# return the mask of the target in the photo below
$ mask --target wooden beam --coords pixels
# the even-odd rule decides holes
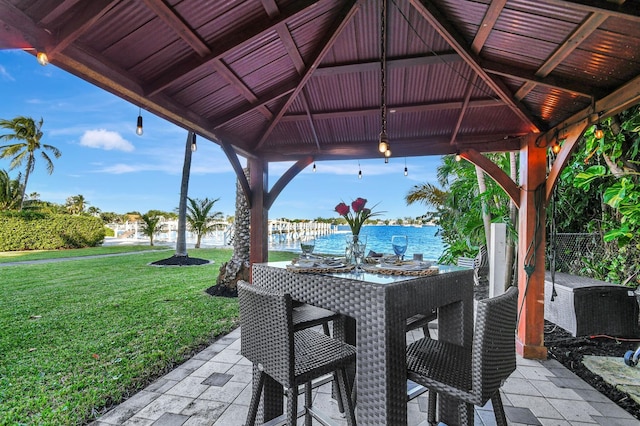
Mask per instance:
[[[90,2],[81,2],[73,9],[66,13],[72,15],[72,19],[65,22],[64,26],[57,29],[55,36],[57,40],[56,44],[46,52],[50,60],[59,52],[65,49],[87,31],[115,5],[120,1],[117,0],[94,0]]]
[[[426,104],[407,105],[407,106],[388,105],[388,110],[394,110],[395,114],[437,111],[456,109],[461,109],[464,105],[464,101],[457,101],[453,102],[449,102]],[[314,112],[313,115],[315,120],[323,120],[367,116],[380,114],[380,108],[366,108],[368,109],[345,110],[341,110],[321,112]],[[468,108],[474,108],[504,107],[504,103],[499,100],[491,99],[482,99],[480,100],[472,100],[468,102]],[[306,114],[287,114],[282,117],[281,122],[291,122],[306,120]]]
[[[549,74],[564,60],[590,35],[607,19],[607,15],[595,13],[589,16],[582,22],[580,26],[569,35],[566,40],[562,42],[554,52],[534,74],[538,77],[545,77]],[[516,99],[523,99],[535,86],[534,82],[526,81],[515,94]]]
[[[612,17],[628,20],[634,22],[640,23],[640,9],[637,4],[638,3],[633,1],[621,2],[616,2],[597,0],[546,0],[547,3],[576,10],[595,13],[605,14]]]
[[[546,148],[538,148],[535,143],[537,135],[532,134],[523,139],[520,155],[520,204],[518,224],[518,286],[519,290],[518,303],[518,318],[516,342],[516,352],[526,359],[547,359],[547,350],[544,344],[544,302],[545,256],[545,219],[546,207],[544,201],[544,189],[546,174]]]
[[[479,54],[486,41],[494,27],[496,22],[500,15],[507,1],[508,0],[493,0],[491,1],[474,39],[471,45],[471,49],[475,54]]]
[[[216,59],[211,63],[216,72],[217,72],[233,87],[246,99],[254,106],[258,101],[257,96],[246,86],[242,80],[219,59]],[[256,105],[255,108],[261,112],[267,119],[271,119],[273,115],[269,109],[263,104],[261,105]]]
[[[78,3],[83,0],[64,0],[57,3],[52,10],[48,11],[45,15],[40,18],[38,22],[41,27],[46,28],[51,24],[67,13],[71,9]]]
[[[288,7],[284,8],[276,19],[272,20],[266,20],[258,24],[254,23],[242,28],[237,28],[232,35],[216,42],[216,48],[208,55],[204,57],[197,56],[188,58],[176,64],[165,72],[162,77],[158,79],[152,84],[144,88],[148,96],[152,96],[160,92],[173,83],[186,76],[200,67],[214,60],[223,58],[227,54],[234,49],[240,48],[273,31],[281,24],[285,23],[307,12],[315,4],[323,0],[298,0]]]
[[[520,190],[516,184],[507,174],[494,163],[474,149],[467,149],[460,151],[460,156],[466,160],[479,167],[499,185],[511,199],[518,209],[520,206]]]
[[[249,178],[252,196],[251,200],[250,223],[250,263],[258,263],[268,261],[268,210],[266,201],[268,184],[268,165],[263,159],[257,158],[248,160]],[[265,417],[269,418],[272,413],[268,413],[265,409]]]
[[[313,162],[313,157],[306,157],[299,160],[294,164],[285,172],[271,189],[267,197],[265,206],[268,211],[282,191],[293,179],[296,176],[310,164]]]
[[[231,145],[223,141],[219,143],[224,152],[233,168],[239,183],[248,202],[248,207],[251,208],[252,204],[252,192],[248,181],[244,173],[244,171],[235,152],[231,146]]]
[[[452,63],[461,62],[462,58],[456,53],[443,53],[414,57],[404,57],[387,59],[386,64],[388,69],[397,69],[447,63]],[[369,72],[380,70],[380,60],[376,61],[371,61],[333,65],[318,67],[312,77],[329,76],[343,74]]]
[[[177,15],[175,11],[171,8],[162,0],[144,0],[145,4],[183,40],[193,48],[199,56],[203,57],[210,54],[211,50],[189,26],[184,22],[182,18]]]
[[[495,62],[487,61],[482,60],[481,65],[488,73],[515,79],[524,80],[535,85],[541,85],[553,89],[573,94],[584,97],[593,98],[597,98],[604,95],[603,91],[580,82],[560,78],[551,76],[541,77],[537,76],[533,71]]]
[[[530,127],[530,132],[537,133],[542,126],[533,116],[517,99],[513,98],[507,86],[500,81],[495,79],[484,71],[479,63],[479,58],[470,49],[465,40],[451,24],[435,7],[432,3],[424,0],[409,0],[410,2],[418,12],[445,40],[464,60],[473,70],[496,94],[499,98],[503,100],[516,115],[519,118]]]
[[[473,90],[477,76],[473,75],[467,83],[467,87],[465,91],[465,95],[463,103],[455,125],[453,130],[451,134],[450,145],[455,146],[455,141],[465,114],[468,108],[471,94]]]
[[[289,98],[281,108],[265,130],[261,138],[256,145],[255,149],[259,150],[271,133],[282,117],[288,109],[309,79],[314,71],[333,45],[346,26],[365,0],[349,0],[335,21],[333,26],[330,30],[326,39],[321,43],[321,47],[316,54],[313,61],[305,71],[296,88]]]

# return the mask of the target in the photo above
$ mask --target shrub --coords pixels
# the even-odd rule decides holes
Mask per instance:
[[[105,235],[104,223],[98,218],[86,216],[74,216],[63,214],[50,214],[26,211],[24,212],[3,212],[0,216],[0,251],[39,250],[49,250],[88,247],[97,246],[103,242]]]

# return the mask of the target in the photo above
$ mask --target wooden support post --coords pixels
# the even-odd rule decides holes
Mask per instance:
[[[265,202],[268,186],[268,165],[261,159],[250,158],[248,161],[249,173],[250,174],[249,181],[252,197],[251,201],[250,256],[250,264],[268,261],[268,210],[265,206]]]
[[[547,359],[547,350],[544,344],[544,289],[545,267],[545,214],[546,148],[538,148],[535,143],[537,134],[530,134],[522,143],[520,154],[521,164],[521,189],[518,230],[518,276],[519,298],[518,304],[519,310],[516,346],[518,354],[529,359]]]

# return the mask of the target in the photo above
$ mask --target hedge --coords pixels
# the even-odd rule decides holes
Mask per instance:
[[[30,212],[4,212],[0,217],[0,251],[47,250],[77,248],[97,246],[103,242],[105,235],[104,225],[101,219],[89,216],[78,216],[63,214],[49,214]]]

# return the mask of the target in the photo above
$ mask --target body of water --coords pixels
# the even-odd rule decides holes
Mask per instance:
[[[390,226],[363,226],[359,236],[367,239],[366,254],[371,250],[378,253],[393,254],[391,239],[393,235],[406,235],[408,239],[408,247],[404,258],[410,258],[415,254],[422,254],[425,260],[437,260],[441,255],[444,249],[444,245],[440,237],[436,235],[439,228],[434,226],[426,226],[420,227],[394,225]],[[347,238],[351,234],[348,226],[341,226],[336,233],[317,237],[314,253],[321,254],[344,255]],[[291,251],[300,252],[300,241],[288,241],[280,243],[269,243],[269,250]]]

